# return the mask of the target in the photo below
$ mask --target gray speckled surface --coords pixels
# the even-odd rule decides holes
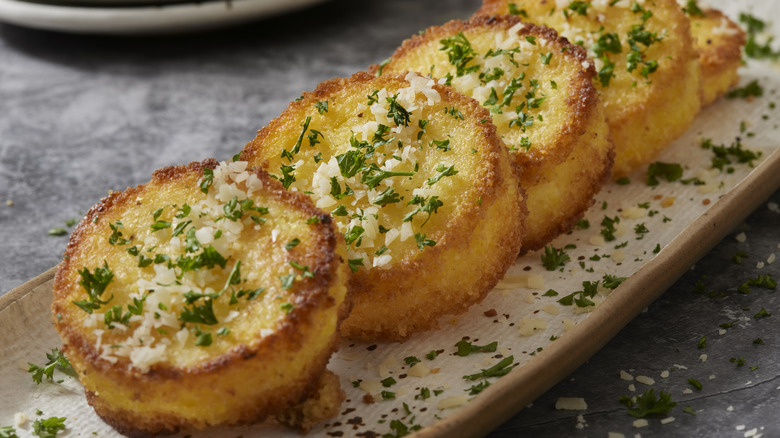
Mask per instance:
[[[49,228],[64,227],[65,220],[77,218],[111,189],[118,190],[147,181],[155,168],[213,157],[225,159],[238,152],[260,127],[280,112],[288,102],[326,78],[348,75],[388,56],[402,39],[429,25],[469,16],[480,2],[475,0],[367,2],[334,0],[315,8],[226,31],[178,37],[132,38],[87,37],[35,31],[0,23],[0,293],[6,292],[58,263],[68,237],[47,236]],[[749,296],[736,293],[736,286],[761,273],[780,278],[780,261],[758,270],[755,264],[773,252],[780,254],[780,214],[764,205],[745,222],[746,243],[728,237],[586,364],[490,436],[585,436],[605,437],[610,430],[630,436],[742,436],[753,428],[767,436],[780,436],[780,334],[778,293],[755,289]],[[656,379],[655,389],[669,391],[680,405],[671,413],[677,420],[664,426],[655,418],[647,428],[636,429],[617,397],[632,394],[618,375],[620,369]],[[590,406],[582,414],[585,425],[578,429],[577,412],[554,410],[555,400],[564,396],[584,397]],[[698,281],[726,296],[711,299],[693,292]],[[718,324],[733,321],[738,315],[751,317],[719,335]],[[690,377],[700,380],[705,389],[684,395]],[[730,259],[739,250],[749,255],[742,265],[734,265]],[[762,307],[777,316],[756,320],[752,316]],[[730,359],[744,356],[747,365],[738,368]],[[683,365],[688,369],[672,371],[666,380],[659,373]],[[697,342],[706,335],[707,347],[698,350]],[[647,388],[634,382],[638,395]],[[690,405],[697,415],[681,412]],[[752,344],[759,336],[766,345]],[[780,191],[771,200],[780,204]]]

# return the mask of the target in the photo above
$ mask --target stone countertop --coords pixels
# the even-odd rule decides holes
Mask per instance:
[[[310,9],[219,32],[167,37],[121,38],[59,34],[0,24],[0,243],[0,293],[4,293],[57,264],[68,237],[48,235],[48,231],[82,215],[108,192],[146,182],[156,168],[214,157],[227,160],[303,90],[311,90],[322,80],[351,74],[389,56],[401,40],[429,26],[455,18],[466,18],[479,6],[479,0],[365,2],[357,0],[334,0]],[[780,323],[780,303],[775,292],[756,288],[749,294],[739,294],[735,287],[763,273],[780,279],[780,262],[766,263],[772,253],[780,254],[779,190],[730,236],[723,241],[587,363],[489,436],[579,436],[606,437],[610,431],[632,436],[749,436],[752,429],[765,436],[780,436]],[[678,405],[670,414],[674,421],[651,418],[647,427],[637,428],[618,400],[620,396],[641,395],[649,388],[670,393]],[[584,397],[589,408],[581,412],[555,410],[558,397]],[[652,386],[620,379],[620,371],[655,379]],[[739,251],[748,254],[740,265],[732,259]],[[762,308],[776,316],[753,319]],[[702,382],[698,391],[688,381],[689,377]],[[733,237],[743,231],[748,239],[740,243]],[[735,322],[730,328],[722,329],[718,325]]]

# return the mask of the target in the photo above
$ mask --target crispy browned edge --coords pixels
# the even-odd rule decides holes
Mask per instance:
[[[476,114],[470,120],[474,129],[481,132],[487,149],[485,155],[486,171],[480,179],[474,183],[482,200],[481,207],[471,203],[463,206],[462,213],[457,219],[449,221],[443,234],[447,239],[437,241],[437,246],[429,247],[414,261],[405,261],[391,269],[374,269],[353,274],[350,280],[354,309],[366,301],[365,305],[377,305],[377,294],[384,301],[388,299],[402,299],[401,295],[417,288],[414,273],[435,272],[442,262],[441,254],[447,251],[468,250],[468,238],[479,223],[482,210],[496,202],[497,191],[508,183],[500,172],[501,161],[510,162],[506,147],[498,136],[493,123],[479,123],[485,119],[490,120],[489,111],[481,106],[477,101],[455,91],[452,87],[436,84],[433,88],[441,95],[443,101],[448,101],[469,113]],[[507,254],[499,262],[486,268],[479,284],[475,285],[478,290],[476,299],[456,303],[437,301],[441,309],[417,309],[414,316],[421,319],[403,334],[391,329],[354,330],[342,331],[344,336],[368,339],[405,340],[413,333],[438,327],[437,319],[443,315],[464,312],[471,305],[481,301],[498,282],[513,263],[520,250],[525,228],[524,220],[527,215],[525,203],[525,193],[518,183],[521,196],[518,200],[518,217],[506,219],[504,237],[494,248]],[[401,75],[376,76],[362,70],[347,78],[336,78],[322,82],[311,92],[304,92],[299,100],[291,102],[281,114],[258,132],[258,136],[246,145],[240,159],[254,163],[253,158],[261,148],[266,138],[274,134],[285,118],[294,116],[298,112],[354,83],[360,84],[373,81],[380,87],[407,83]],[[437,278],[437,290],[463,286],[455,279]],[[517,171],[514,166],[507,166],[510,173],[510,178],[518,180]],[[403,316],[385,319],[401,322]],[[267,162],[258,163],[262,168],[267,168]]]
[[[730,86],[736,85],[738,78],[737,69],[741,64],[742,55],[741,51],[746,42],[746,35],[743,29],[721,11],[713,8],[708,8],[703,11],[706,17],[701,20],[720,19],[726,19],[730,28],[737,32],[733,34],[722,35],[718,38],[724,40],[723,44],[712,45],[712,40],[702,41],[695,41],[694,46],[699,54],[699,62],[701,66],[703,78],[705,82],[710,78],[716,79],[730,71],[734,74]],[[705,96],[705,105],[710,103],[725,93],[728,90],[718,90],[709,99]],[[691,18],[692,22],[699,18]]]
[[[567,96],[566,105],[572,109],[573,116],[568,119],[568,123],[562,126],[557,139],[553,141],[554,146],[545,148],[545,154],[538,153],[539,148],[531,148],[530,152],[514,154],[516,165],[520,166],[522,182],[530,187],[545,178],[545,170],[566,160],[581,135],[586,131],[590,121],[589,117],[585,117],[598,102],[598,95],[592,81],[596,74],[592,61],[588,63],[588,69],[578,69],[578,73],[570,80],[571,88],[577,92]],[[440,39],[473,30],[506,30],[523,21],[518,17],[507,15],[496,16],[476,15],[467,21],[453,20],[442,25],[429,27],[421,34],[415,35],[403,41],[383,67],[376,64],[369,67],[369,72],[377,75],[380,71],[401,72],[394,66],[403,57],[429,44],[438,44]],[[526,22],[524,27],[518,31],[518,35],[543,38],[556,45],[558,49],[555,55],[570,58],[580,66],[588,60],[586,51],[580,46],[571,44],[567,39],[558,35],[557,31],[551,28]]]
[[[312,427],[324,420],[338,416],[341,405],[346,398],[346,394],[341,387],[339,376],[326,368],[318,382],[317,386],[304,401],[281,413],[276,415],[276,420],[304,434],[308,433]]]
[[[121,358],[115,365],[102,360],[92,344],[82,334],[78,328],[60,324],[57,316],[69,303],[63,301],[67,288],[79,286],[67,283],[67,272],[80,267],[73,265],[75,251],[88,233],[95,232],[97,227],[92,221],[101,214],[114,209],[131,208],[135,198],[149,186],[166,183],[195,172],[202,175],[203,169],[214,169],[219,163],[213,159],[207,159],[202,162],[193,162],[188,165],[162,168],[154,172],[150,183],[130,188],[122,192],[112,192],[90,209],[72,233],[54,280],[52,311],[52,320],[64,343],[62,351],[67,355],[71,349],[78,349],[93,368],[116,379],[136,379],[145,381],[182,380],[186,377],[214,373],[226,368],[232,363],[260,356],[272,357],[277,346],[288,342],[293,349],[300,347],[302,334],[297,327],[302,324],[310,323],[316,308],[335,305],[334,299],[327,293],[337,278],[335,272],[343,260],[335,252],[338,237],[331,223],[331,217],[315,207],[309,197],[301,193],[288,191],[261,169],[253,170],[263,184],[263,192],[274,199],[286,203],[310,216],[317,216],[321,219],[315,226],[319,242],[312,256],[307,255],[305,263],[313,268],[314,276],[296,284],[296,306],[274,333],[264,338],[254,349],[240,344],[227,353],[187,369],[155,364],[146,375],[131,369],[126,358]],[[314,390],[331,355],[338,347],[338,328],[329,344],[325,347],[317,363],[312,364],[310,376],[302,376],[300,384],[282,393],[272,395],[277,398],[273,411],[254,412],[243,423],[254,423],[301,402]],[[150,433],[176,433],[181,429],[180,421],[175,418],[160,418],[160,429],[152,431],[139,429],[131,412],[99,412],[95,402],[99,405],[99,397],[87,390],[86,398],[100,416],[120,433],[131,436],[146,436]],[[349,290],[339,311],[339,326],[350,310]]]

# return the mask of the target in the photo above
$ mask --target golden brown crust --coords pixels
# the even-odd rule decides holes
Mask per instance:
[[[522,252],[539,249],[561,233],[569,230],[593,202],[604,181],[608,180],[614,154],[603,110],[592,82],[596,73],[592,62],[588,61],[585,50],[561,37],[552,29],[527,23],[516,31],[521,41],[532,38],[545,44],[530,46],[536,56],[547,51],[555,54],[554,63],[517,70],[541,83],[554,80],[562,94],[556,101],[553,89],[547,93],[548,105],[542,112],[545,122],[538,123],[528,131],[532,146],[527,152],[520,150],[511,154],[521,176],[521,185],[527,190],[529,214]],[[435,26],[404,41],[382,69],[383,75],[408,70],[429,73],[427,65],[436,66],[435,74],[456,74],[454,65],[442,71],[439,67],[446,56],[441,50],[441,40],[463,34],[480,56],[485,51],[499,49],[495,42],[508,31],[522,22],[517,16],[476,16],[468,21],[451,21],[441,26]],[[520,131],[517,127],[497,122],[499,135],[506,140]],[[468,65],[481,65],[480,57]],[[467,94],[473,93],[474,89],[458,89]],[[535,129],[546,129],[544,134],[537,134]],[[370,71],[379,72],[379,66],[374,65]]]
[[[581,47],[571,44],[553,29],[543,26],[526,23],[525,27],[518,31],[518,35],[534,37],[547,40],[554,50],[555,56],[562,56],[573,65],[581,66],[567,78],[571,92],[567,95],[566,102],[570,116],[556,130],[556,135],[551,141],[536,145],[526,152],[511,154],[520,169],[523,185],[527,187],[543,181],[546,174],[556,165],[562,163],[579,143],[580,136],[589,129],[590,117],[599,98],[591,82],[596,73],[592,63],[587,63],[587,54]],[[439,26],[433,26],[403,42],[380,70],[387,74],[396,74],[410,70],[405,62],[408,56],[427,50],[434,53],[439,51],[440,40],[462,32],[466,35],[487,32],[505,31],[522,22],[518,17],[508,15],[498,16],[477,16],[467,21],[453,20]],[[381,66],[374,64],[368,70],[375,74],[379,72]]]
[[[458,122],[458,129],[477,135],[480,162],[476,176],[454,205],[455,212],[444,219],[439,212],[430,222],[443,221],[441,226],[427,225],[426,234],[437,243],[423,251],[416,250],[403,254],[401,261],[395,260],[390,269],[361,270],[351,276],[350,288],[353,292],[353,310],[342,327],[342,334],[349,337],[403,339],[415,332],[436,327],[436,321],[443,314],[463,312],[469,305],[482,299],[493,287],[516,258],[523,232],[523,220],[526,214],[523,194],[505,148],[492,124],[482,122],[489,119],[489,113],[476,102],[446,86],[432,85],[441,98],[442,107],[458,107],[466,119]],[[258,132],[258,136],[245,147],[241,158],[272,170],[280,153],[272,146],[283,133],[300,132],[300,122],[306,114],[317,114],[311,110],[317,101],[348,102],[362,101],[371,89],[398,89],[409,85],[403,77],[390,75],[378,77],[360,71],[351,77],[328,80],[317,86],[314,91],[304,93],[300,100],[291,103],[283,113]],[[487,239],[491,246],[486,255],[473,249],[474,245],[485,245],[479,239]],[[486,219],[494,219],[493,226],[501,222],[500,233],[493,229],[486,229]],[[328,154],[337,152],[320,150],[326,162]],[[471,271],[465,275],[453,273],[464,269]],[[387,315],[387,308],[393,309],[393,318]],[[469,261],[464,267],[463,258]]]
[[[652,14],[645,24],[648,31],[662,35],[661,41],[647,46],[643,56],[658,63],[658,68],[645,79],[638,73],[642,70],[637,68],[631,73],[620,67],[626,65],[627,49],[613,56],[616,68],[611,83],[605,87],[597,81],[596,86],[600,91],[616,152],[612,173],[613,178],[619,178],[648,163],[670,143],[687,129],[701,107],[701,70],[698,63],[698,55],[693,46],[689,21],[676,2],[672,0],[654,0],[643,4]],[[555,9],[555,2],[545,1],[517,0],[513,2],[519,10],[524,10],[528,20],[560,29],[563,24],[576,35],[589,35],[600,31],[617,33],[622,41],[626,41],[626,35],[633,23],[641,22],[641,17],[624,5],[608,6],[596,16],[590,7],[585,17],[575,13],[564,16],[561,9]],[[509,13],[508,0],[485,0],[476,14],[489,15]]]
[[[321,219],[318,224],[307,225],[311,231],[306,242],[309,252],[297,251],[301,245],[288,253],[298,261],[310,267],[315,276],[294,282],[294,307],[269,335],[242,339],[223,353],[181,367],[167,361],[155,363],[145,372],[133,367],[127,357],[119,357],[115,364],[106,360],[96,348],[93,334],[81,327],[79,309],[70,302],[80,293],[76,271],[89,263],[85,262],[93,251],[112,252],[112,246],[93,247],[94,243],[107,240],[106,225],[141,204],[141,197],[182,186],[198,191],[197,181],[205,168],[212,169],[218,164],[214,159],[203,162],[157,170],[148,184],[112,193],[92,208],[74,231],[55,279],[52,315],[55,326],[64,342],[63,350],[78,371],[89,401],[100,417],[122,433],[141,436],[153,433],[173,433],[181,429],[199,429],[212,425],[256,422],[298,403],[313,389],[338,342],[338,326],[349,308],[345,285],[347,277],[343,244],[330,223],[330,216],[315,208],[307,196],[285,190],[265,172],[258,170],[253,172],[263,184],[259,197],[287,208],[302,221],[315,215]],[[280,366],[295,369],[297,374],[292,376],[280,372]],[[264,380],[279,379],[283,384],[277,388]],[[284,365],[304,357],[305,364]],[[241,272],[249,272],[254,267],[244,265]]]

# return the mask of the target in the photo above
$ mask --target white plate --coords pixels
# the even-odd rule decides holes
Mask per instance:
[[[205,30],[245,23],[253,20],[321,2],[324,0],[220,0],[149,6],[108,7],[52,5],[13,0],[0,0],[0,21],[32,28],[77,33],[121,35],[148,34],[179,33]]]

